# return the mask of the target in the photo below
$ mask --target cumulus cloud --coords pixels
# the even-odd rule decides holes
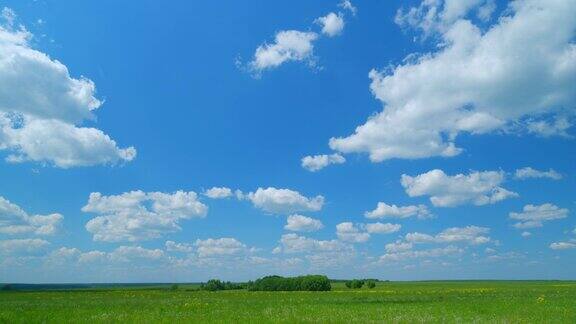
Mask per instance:
[[[388,234],[397,232],[403,227],[399,224],[383,223],[377,222],[375,223],[370,223],[365,225],[365,228],[368,233],[375,234]]]
[[[299,212],[314,211],[318,211],[322,209],[324,202],[324,197],[320,195],[312,198],[305,197],[298,192],[288,189],[279,189],[272,187],[266,188],[259,188],[255,191],[241,196],[245,199],[250,200],[255,207],[269,213],[276,214],[290,214]]]
[[[353,246],[338,240],[318,240],[291,233],[283,235],[280,240],[280,245],[274,249],[273,253],[300,254],[307,260],[313,268],[333,268],[350,263],[356,256],[356,252]]]
[[[214,187],[210,189],[209,189],[204,192],[204,195],[210,198],[215,199],[221,199],[231,197],[233,194],[231,189],[226,187]]]
[[[369,211],[365,212],[365,217],[373,219],[378,218],[406,218],[410,217],[415,216],[420,219],[428,218],[432,216],[428,209],[425,205],[415,205],[403,206],[389,205],[383,202],[378,202],[376,209]]]
[[[568,242],[553,242],[555,243],[551,243],[549,247],[554,250],[558,250],[575,249],[576,247],[576,243]]]
[[[210,239],[202,240],[198,239],[194,244],[197,249],[198,255],[200,257],[207,257],[222,256],[233,255],[248,251],[247,250],[247,246],[241,242],[233,238],[222,238],[216,239],[208,238]]]
[[[370,234],[364,231],[356,225],[351,222],[344,222],[336,225],[336,233],[338,238],[343,241],[355,243],[362,243],[368,241],[370,238]]]
[[[546,203],[541,205],[525,205],[522,212],[511,212],[509,215],[510,219],[519,220],[519,222],[515,223],[514,227],[521,229],[542,227],[544,222],[565,218],[568,216],[569,210],[565,208],[560,208],[550,203]]]
[[[314,54],[314,42],[320,38],[321,34],[309,31],[307,32],[295,30],[282,30],[276,33],[273,43],[264,43],[257,47],[252,60],[248,64],[248,70],[253,73],[255,77],[259,77],[262,72],[276,68],[287,62],[296,61],[304,62],[311,66],[316,66],[316,60]],[[316,19],[315,23],[321,26],[321,32],[329,37],[333,37],[341,34],[345,24],[344,19],[344,14],[331,12],[325,16]],[[339,6],[348,11],[356,14],[356,8],[352,5],[350,1],[343,1]]]
[[[67,264],[77,261],[82,252],[79,249],[75,248],[62,247],[49,253],[44,259],[46,265],[51,266],[55,266]]]
[[[101,262],[107,260],[108,256],[106,252],[95,250],[91,251],[90,251],[82,253],[80,255],[78,258],[78,262],[82,263],[86,263]]]
[[[433,205],[437,207],[452,207],[469,203],[480,206],[481,205],[492,204],[509,198],[518,197],[518,194],[510,191],[504,188],[500,187],[505,178],[504,173],[495,171],[473,172],[467,175],[459,174],[452,176],[447,175],[442,170],[436,169],[414,177],[403,174],[401,178],[401,183],[409,197],[416,197],[425,195],[430,196],[430,200]]]
[[[319,18],[315,21],[322,27],[322,33],[328,35],[326,36],[332,37],[336,36],[342,33],[345,23],[342,15],[334,13],[335,12],[331,12],[325,16]]]
[[[293,253],[307,253],[330,252],[337,252],[351,249],[350,246],[337,240],[317,240],[291,233],[282,235],[280,241],[280,245],[276,251],[276,252]]]
[[[284,228],[287,230],[303,232],[311,232],[319,230],[323,228],[324,226],[320,220],[300,215],[294,214],[287,217],[287,223]]]
[[[337,237],[341,240],[346,242],[359,243],[363,243],[369,240],[371,236],[370,234],[388,234],[397,232],[401,229],[401,225],[398,224],[384,223],[356,224],[349,222],[343,222],[336,226],[336,231]]]
[[[164,257],[164,252],[159,249],[148,249],[138,246],[121,246],[112,251],[108,256],[110,260],[118,262],[129,262],[143,260],[158,260]]]
[[[407,242],[414,243],[465,243],[474,245],[485,244],[491,241],[491,239],[488,235],[490,231],[489,228],[474,226],[461,227],[463,228],[455,227],[446,229],[434,236],[416,232],[406,234],[405,239]]]
[[[305,32],[294,30],[281,31],[276,34],[274,42],[270,44],[264,43],[257,48],[253,59],[249,64],[250,70],[257,73],[277,67],[286,62],[293,61],[306,61],[309,65],[314,65],[313,52],[314,47],[313,42],[318,38],[318,34],[311,32]]]
[[[423,32],[425,38],[433,33],[446,32],[457,20],[467,16],[472,11],[477,11],[477,16],[483,20],[488,20],[495,8],[493,1],[481,0],[443,0],[439,1],[422,1],[418,7],[402,8],[398,10],[395,18],[395,22],[402,27],[418,29]]]
[[[195,249],[189,244],[183,243],[179,243],[172,241],[166,241],[165,243],[166,251],[171,252],[191,253]]]
[[[93,234],[94,241],[106,241],[111,242],[148,240],[158,238],[167,233],[180,231],[179,222],[184,219],[203,217],[207,214],[208,207],[199,201],[196,193],[192,192],[178,191],[172,193],[132,191],[118,195],[104,196],[100,193],[91,193],[87,205],[81,209],[85,212],[95,213],[100,215],[90,220],[86,225],[86,229]]]
[[[48,241],[41,239],[13,239],[9,240],[0,240],[0,254],[8,255],[13,254],[20,254],[24,253],[29,254],[35,253],[44,249],[50,244]]]
[[[314,172],[318,171],[332,164],[342,164],[346,162],[346,159],[342,155],[335,153],[337,154],[325,155],[305,156],[301,161],[302,167],[309,171]]]
[[[32,161],[50,164],[62,168],[103,164],[113,164],[134,159],[137,151],[132,147],[120,148],[115,141],[99,129],[76,126],[87,120],[95,120],[94,111],[103,104],[95,95],[96,89],[92,81],[83,77],[73,78],[64,64],[35,49],[30,46],[33,35],[22,26],[15,28],[14,21],[16,17],[10,9],[3,9],[4,24],[0,24],[0,150],[9,151],[7,161],[14,163]]]
[[[411,250],[413,248],[413,244],[409,242],[404,242],[400,240],[397,241],[392,243],[390,243],[385,245],[385,249],[387,253],[395,253],[407,251]]]
[[[51,235],[56,233],[61,224],[63,217],[61,214],[55,213],[47,215],[30,215],[18,206],[12,203],[0,195],[0,234],[8,234],[12,235],[30,233],[40,235]]]
[[[487,29],[478,26],[466,16],[485,1],[462,1],[423,1],[423,14],[418,13],[419,7],[400,14],[400,21],[437,36],[431,39],[438,50],[423,54],[411,54],[398,66],[381,71],[372,70],[369,74],[372,94],[384,104],[383,111],[371,117],[350,136],[330,139],[330,148],[343,153],[366,152],[374,162],[395,158],[415,159],[436,156],[455,156],[463,150],[455,145],[459,134],[464,133],[479,135],[497,131],[518,133],[535,132],[545,135],[559,129],[568,130],[576,101],[576,93],[573,89],[576,79],[576,46],[573,42],[576,28],[576,6],[573,1],[553,0],[520,0],[511,2],[500,18]]]
[[[525,238],[529,237],[533,234],[531,232],[525,231],[521,233],[521,236]]]
[[[381,256],[379,260],[383,263],[392,262],[398,262],[411,259],[428,258],[437,258],[446,256],[450,256],[459,255],[463,253],[463,249],[453,246],[446,246],[448,247],[437,248],[422,250],[409,250],[394,252],[389,252]]]
[[[338,6],[344,9],[349,11],[354,15],[356,15],[357,11],[357,9],[352,3],[350,0],[343,0]]]
[[[534,169],[530,167],[524,167],[526,168],[517,169],[515,172],[515,178],[518,179],[523,180],[531,178],[548,178],[554,180],[558,180],[562,179],[562,175],[556,171],[552,169],[545,171],[541,171]]]

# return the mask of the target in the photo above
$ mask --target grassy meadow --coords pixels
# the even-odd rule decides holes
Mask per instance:
[[[193,286],[179,285],[178,290],[169,290],[170,286],[124,287],[39,291],[0,291],[0,323],[29,323],[136,322],[140,323],[155,322],[175,323],[198,322],[318,322],[347,323],[352,322],[425,323],[576,323],[576,281],[434,281],[430,282],[378,282],[375,288],[348,289],[340,282],[332,284],[332,292],[268,292],[233,290],[213,292],[195,291]]]

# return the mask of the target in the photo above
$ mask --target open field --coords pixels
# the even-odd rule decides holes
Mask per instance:
[[[271,322],[395,322],[399,323],[432,322],[519,323],[576,323],[576,281],[455,281],[439,282],[379,282],[374,290],[365,288],[355,290],[345,288],[343,283],[334,283],[331,292],[256,292],[243,290],[211,292],[190,290],[191,286],[181,285],[175,292],[161,286],[142,288],[87,289],[60,291],[14,291],[0,292],[0,323],[117,322]]]

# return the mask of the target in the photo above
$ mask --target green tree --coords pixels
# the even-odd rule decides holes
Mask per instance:
[[[213,291],[224,290],[225,286],[224,285],[220,280],[216,279],[211,279],[201,286],[201,289],[209,291]]]

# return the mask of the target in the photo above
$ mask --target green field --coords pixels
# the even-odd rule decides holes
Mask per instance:
[[[209,292],[192,290],[190,286],[180,285],[179,290],[171,291],[167,287],[126,288],[55,291],[14,291],[0,292],[0,322],[12,323],[149,322],[225,322],[360,322],[427,323],[431,322],[500,323],[576,323],[576,281],[519,281],[515,282],[493,281],[451,281],[446,282],[379,282],[375,289],[346,289],[342,283],[333,283],[333,290],[329,292],[257,292],[244,290]]]

